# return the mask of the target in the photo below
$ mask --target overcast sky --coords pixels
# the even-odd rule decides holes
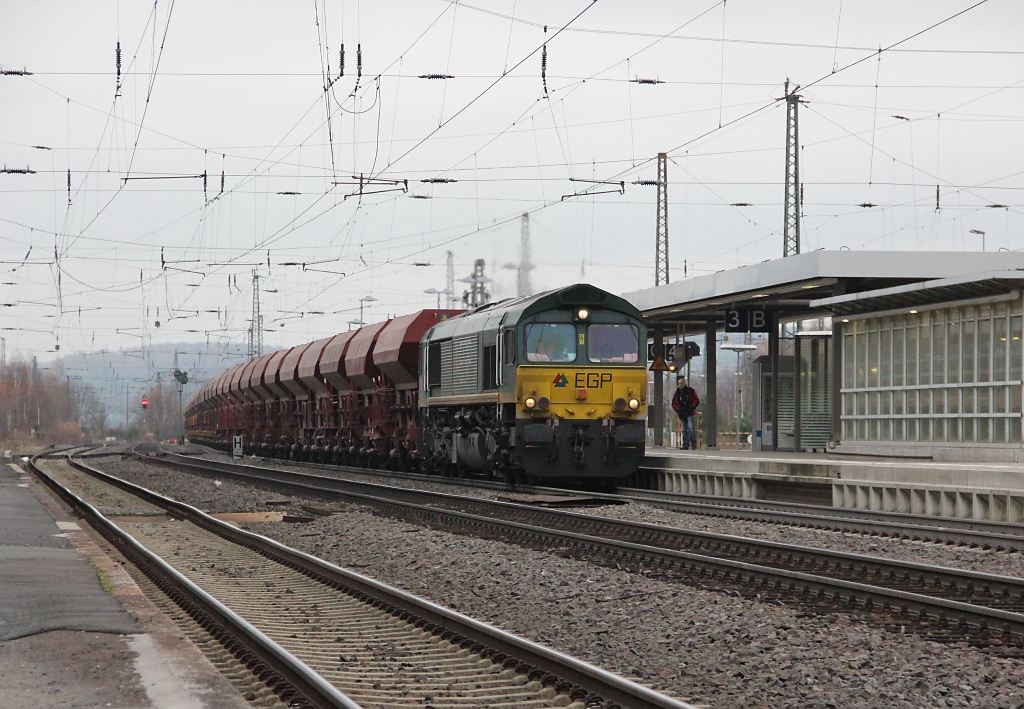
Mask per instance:
[[[800,85],[801,178],[804,185],[803,249],[966,250],[993,250],[1022,248],[1024,168],[1024,4],[1018,0],[806,1],[737,0],[692,2],[484,0],[213,2],[8,2],[0,37],[0,163],[33,174],[0,174],[0,323],[9,355],[77,352],[175,341],[244,342],[252,308],[252,271],[259,269],[266,342],[288,346],[347,329],[367,294],[366,322],[435,305],[426,288],[444,289],[446,251],[453,251],[457,279],[469,275],[474,259],[485,258],[494,297],[515,295],[515,272],[503,266],[519,260],[520,214],[531,213],[535,290],[586,280],[617,293],[653,285],[655,188],[631,183],[655,178],[655,154],[669,153],[671,279],[699,275],[782,256],[785,79]],[[121,42],[121,79],[118,91],[114,48]],[[358,196],[359,174],[373,178]],[[546,40],[546,89],[540,73]]]

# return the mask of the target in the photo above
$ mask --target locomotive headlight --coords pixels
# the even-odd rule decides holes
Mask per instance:
[[[618,411],[622,411],[626,409],[627,405],[626,399],[622,397],[617,397],[613,403],[614,409]]]
[[[586,308],[582,308],[578,310],[576,315],[578,320],[587,320],[589,316],[589,312]]]
[[[527,397],[524,401],[525,408],[530,409],[534,409],[537,403],[535,397]]]
[[[550,399],[547,397],[540,397],[537,402],[538,409],[547,410],[550,405]]]
[[[636,398],[631,398],[628,403],[629,409],[634,411],[638,410],[640,406],[640,401]]]

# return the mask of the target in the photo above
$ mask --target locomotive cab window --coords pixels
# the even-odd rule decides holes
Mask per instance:
[[[639,353],[639,334],[636,326],[627,324],[593,324],[588,327],[588,354],[590,362],[599,363],[634,363],[638,361]]]
[[[503,362],[507,366],[515,363],[516,344],[515,337],[515,328],[506,328],[502,336],[502,339],[504,351]]]
[[[573,362],[576,358],[576,327],[571,324],[535,323],[526,325],[525,332],[526,343],[525,354],[528,362]]]
[[[431,342],[427,348],[427,389],[440,386],[442,377],[441,354],[441,344],[438,342]]]

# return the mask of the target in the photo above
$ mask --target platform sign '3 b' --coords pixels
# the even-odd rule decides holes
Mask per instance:
[[[771,317],[767,311],[759,309],[735,309],[725,311],[725,332],[740,332],[769,333],[771,326]]]

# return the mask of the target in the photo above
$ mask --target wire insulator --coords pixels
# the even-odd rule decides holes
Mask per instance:
[[[664,83],[661,79],[639,78],[634,78],[630,83],[635,83],[643,85],[655,85]]]
[[[547,57],[546,41],[542,48],[541,69],[542,80],[545,98],[548,96],[548,91],[546,79]],[[549,27],[545,24],[543,28],[544,35],[546,36]]]
[[[422,79],[439,80],[444,80],[456,78],[452,75],[446,74],[424,74],[417,77]]]
[[[361,43],[357,45],[357,81],[361,79],[362,73],[362,68],[363,64],[362,60]]]
[[[67,184],[68,204],[71,205],[71,172],[69,168],[67,171]]]
[[[426,178],[421,180],[422,183],[432,183],[441,184],[454,183],[458,181],[452,178]]]
[[[116,44],[115,56],[116,76],[115,97],[119,97],[121,94],[121,70],[122,62],[120,42],[118,41]]]
[[[339,78],[344,77],[345,63],[345,54],[344,43],[340,44],[339,57]]]
[[[546,80],[547,58],[547,53],[546,44],[544,44],[542,48],[541,67],[541,72],[543,88],[545,97],[548,97],[548,89]]]
[[[226,171],[222,170],[220,186],[220,192],[222,195],[224,191],[225,179],[225,172]]]

